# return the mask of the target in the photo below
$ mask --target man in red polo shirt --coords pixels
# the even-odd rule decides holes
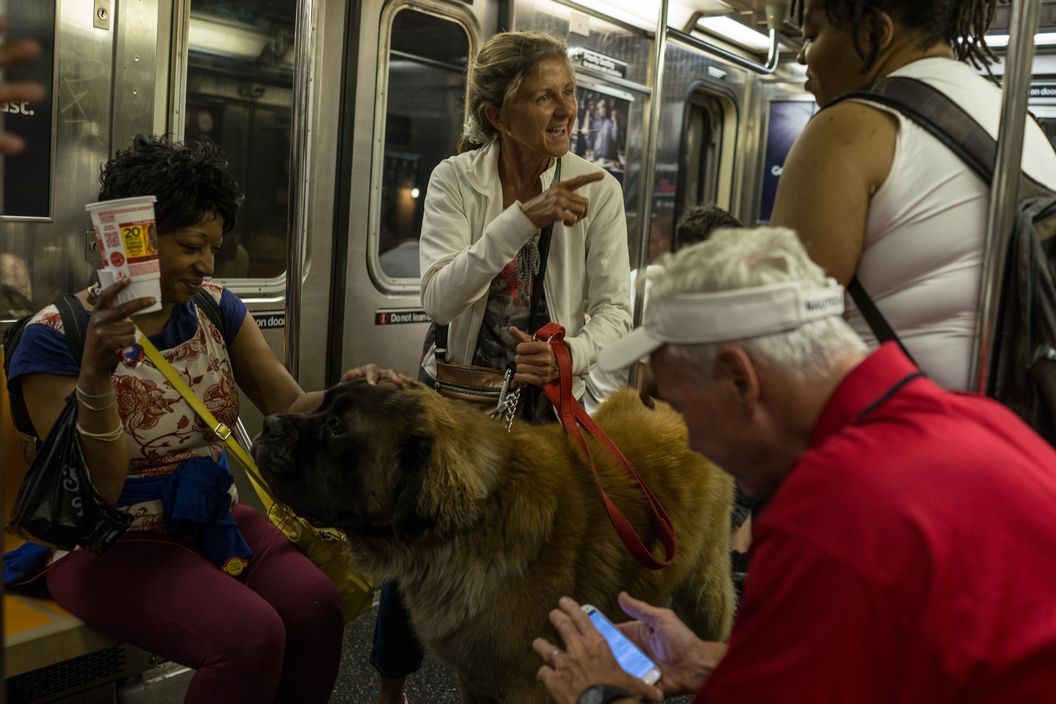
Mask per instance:
[[[694,702],[1056,702],[1056,451],[1006,408],[984,397],[946,392],[929,380],[891,344],[870,353],[842,319],[842,291],[809,259],[791,230],[762,229],[725,233],[667,259],[664,272],[653,281],[644,326],[601,354],[601,368],[622,367],[649,353],[658,396],[684,413],[692,446],[726,469],[751,496],[772,496],[756,527],[751,571],[729,645],[701,642],[670,612],[621,595],[621,604],[634,621],[620,626],[663,670],[659,685],[664,695],[698,692]],[[565,642],[563,650],[540,637],[532,645],[545,661],[538,676],[557,702],[626,702],[660,695],[619,670],[603,641],[572,599],[564,598],[550,617]]]

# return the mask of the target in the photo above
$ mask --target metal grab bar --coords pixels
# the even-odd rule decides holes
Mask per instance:
[[[311,97],[311,75],[314,52],[315,18],[315,0],[299,0],[295,44],[295,68],[293,91],[294,98],[291,132],[291,153],[289,186],[286,291],[286,323],[284,331],[284,364],[292,376],[297,380],[299,368],[301,294],[304,274],[305,242],[307,235],[306,216],[308,204],[307,165],[308,132],[310,121]]]
[[[683,43],[751,71],[766,75],[772,74],[777,68],[780,58],[780,46],[778,36],[778,29],[787,14],[787,3],[780,2],[766,4],[766,14],[768,29],[769,44],[766,62],[761,64],[757,61],[753,61],[689,33],[696,26],[699,19],[706,14],[699,12],[694,13],[686,26],[688,31],[682,31],[672,28],[667,29],[670,39]]]
[[[998,323],[998,300],[1004,283],[1005,259],[1010,243],[1015,214],[1021,169],[1029,87],[1034,49],[1033,37],[1039,21],[1040,0],[1021,0],[1011,4],[1010,41],[1006,58],[1002,94],[1002,107],[997,146],[995,172],[991,188],[988,224],[983,253],[980,299],[981,308],[977,325],[977,345],[973,351],[970,381],[980,393],[987,391],[989,369]]]
[[[775,27],[769,30],[770,46],[767,59],[765,64],[758,63],[692,35],[669,27],[668,32],[671,40],[690,46],[739,66],[757,73],[769,75],[775,71],[779,62],[780,50]]]

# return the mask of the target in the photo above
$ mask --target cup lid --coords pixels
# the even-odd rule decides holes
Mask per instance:
[[[131,205],[144,205],[156,203],[157,199],[155,195],[144,195],[96,202],[84,205],[86,211],[104,210],[108,210]]]

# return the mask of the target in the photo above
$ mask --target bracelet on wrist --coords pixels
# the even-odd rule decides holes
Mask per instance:
[[[113,430],[100,433],[85,430],[78,421],[75,426],[78,433],[84,438],[96,440],[103,442],[114,442],[122,438],[124,434],[124,427],[120,424]]]
[[[102,411],[107,410],[116,406],[116,398],[112,398],[108,404],[100,406],[91,405],[85,398],[79,396],[78,401],[81,405],[90,410],[95,411]]]
[[[75,388],[77,395],[83,398],[94,399],[100,399],[115,395],[115,391],[112,386],[108,391],[98,394],[89,393],[83,389],[77,384]]]

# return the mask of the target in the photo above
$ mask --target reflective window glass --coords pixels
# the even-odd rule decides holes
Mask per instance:
[[[419,278],[418,247],[426,192],[431,171],[440,161],[456,153],[457,139],[461,128],[465,89],[465,72],[469,49],[469,39],[462,25],[449,19],[411,9],[404,9],[396,14],[392,22],[389,58],[381,205],[378,238],[378,263],[383,273],[392,278]]]
[[[218,278],[270,278],[284,273],[287,253],[289,182],[290,166],[296,0],[191,0],[188,67],[184,139],[211,139],[225,150],[232,173],[246,196],[234,231],[225,235],[221,249],[217,256],[214,275]]]

